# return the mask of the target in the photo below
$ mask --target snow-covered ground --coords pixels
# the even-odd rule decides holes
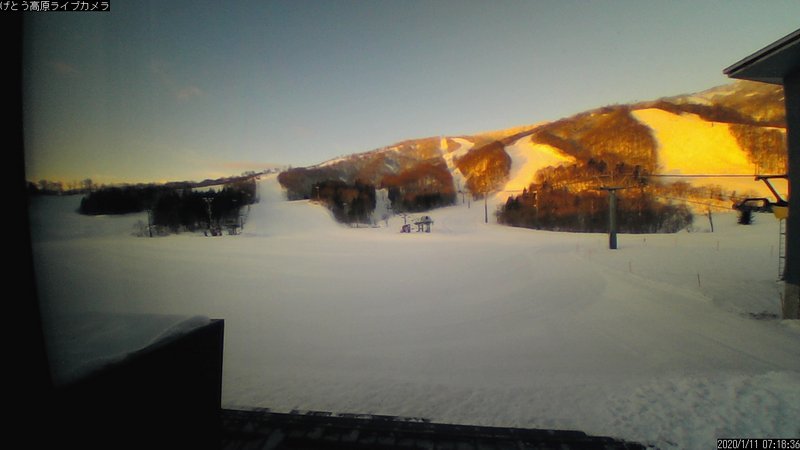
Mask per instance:
[[[335,224],[326,209],[306,201],[285,202],[274,174],[259,182],[261,202],[253,207],[243,235],[210,238],[189,234],[150,239],[131,236],[134,223],[145,216],[85,217],[74,213],[80,198],[35,198],[31,211],[35,265],[45,321],[52,339],[74,313],[124,313],[225,319],[223,402],[225,407],[267,407],[277,411],[320,410],[425,417],[435,421],[484,425],[569,429],[639,441],[662,448],[710,448],[718,437],[800,437],[800,325],[778,319],[780,287],[777,278],[777,222],[772,216],[758,215],[754,226],[738,226],[732,214],[714,215],[715,232],[708,232],[708,219],[698,216],[693,231],[669,235],[619,235],[619,250],[608,250],[606,235],[533,231],[483,223],[483,204],[461,205],[429,212],[435,221],[432,233],[399,234],[402,218],[394,217],[384,228],[351,228]]]
[[[466,179],[459,169],[457,167],[457,160],[467,154],[474,146],[475,144],[463,138],[453,138],[452,140],[459,145],[457,148],[452,150],[447,148],[447,141],[443,138],[439,148],[442,149],[442,156],[453,178],[453,183],[456,187],[456,191],[459,192],[466,187]]]
[[[549,166],[558,166],[573,163],[575,159],[563,153],[556,148],[545,144],[537,144],[532,141],[530,136],[524,136],[505,149],[512,161],[509,176],[503,191],[499,193],[499,201],[505,201],[509,195],[519,195],[523,189],[529,188],[531,183],[535,182],[535,174],[540,170]]]
[[[726,123],[705,121],[694,114],[675,114],[659,109],[645,109],[632,111],[634,118],[651,128],[658,145],[658,172],[662,174],[678,175],[699,174],[746,174],[765,173],[755,167],[730,130],[730,125]],[[735,191],[740,195],[751,194],[776,200],[764,182],[754,181],[755,176],[738,178],[684,178],[666,179],[671,182],[684,181],[696,187],[709,184],[722,186],[726,191]],[[787,198],[788,182],[782,179],[773,179],[773,184],[783,198]]]

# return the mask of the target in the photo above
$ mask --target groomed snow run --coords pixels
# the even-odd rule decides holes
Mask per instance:
[[[275,411],[312,410],[425,417],[438,422],[515,427],[569,429],[637,441],[660,448],[711,449],[718,437],[800,437],[800,328],[795,322],[778,320],[780,287],[777,278],[777,220],[759,213],[753,226],[737,225],[733,214],[715,214],[712,234],[706,217],[697,217],[693,231],[667,235],[619,235],[619,250],[608,250],[606,235],[545,232],[485,224],[482,202],[429,211],[435,222],[431,233],[399,233],[403,218],[393,217],[384,228],[352,228],[334,223],[325,208],[307,201],[285,202],[274,174],[259,182],[261,202],[253,207],[242,235],[217,237],[187,234],[150,239],[132,236],[133,224],[146,216],[84,217],[74,213],[80,198],[36,197],[31,210],[35,265],[48,339],[53,340],[69,315],[112,313],[221,318],[225,320],[223,407],[267,407]]]
[[[523,189],[529,188],[531,183],[535,181],[535,174],[540,170],[549,166],[558,166],[574,162],[574,158],[563,153],[558,149],[549,145],[533,143],[530,136],[524,136],[505,149],[512,161],[509,178],[505,185],[504,190],[498,194],[498,201],[504,202],[511,195],[519,195]]]

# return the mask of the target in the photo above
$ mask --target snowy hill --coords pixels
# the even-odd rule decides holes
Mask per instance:
[[[423,165],[440,167],[425,190],[447,194],[467,189],[479,194],[488,189],[502,201],[550,175],[553,168],[577,166],[580,172],[571,179],[558,179],[559,183],[586,185],[598,182],[585,180],[584,165],[603,163],[602,176],[620,179],[614,168],[621,163],[627,166],[624,175],[629,177],[635,168],[638,179],[661,196],[687,201],[699,211],[712,207],[725,209],[745,197],[773,197],[766,185],[748,176],[737,178],[720,177],[684,178],[680,175],[785,174],[785,125],[782,89],[748,82],[737,82],[702,92],[628,105],[615,105],[589,111],[555,121],[466,136],[446,136],[405,141],[385,148],[338,158],[312,167],[293,169],[282,174],[280,180],[291,198],[310,198],[313,184],[330,179],[352,183],[359,179],[379,187],[395,187],[416,193],[419,187],[402,184],[409,180],[418,183],[420,177],[410,176]],[[776,187],[785,196],[788,189],[785,181],[776,181]],[[671,189],[679,182],[695,189],[689,192],[681,186]]]
[[[729,124],[720,122],[710,122],[692,114],[679,115],[659,109],[641,109],[633,112],[634,116],[653,130],[655,137],[659,143],[658,162],[659,171],[664,174],[748,174],[756,172],[756,167],[735,137],[731,132]],[[751,192],[751,196],[774,198],[765,184],[755,181],[753,177],[731,178],[684,179],[690,184],[695,186],[713,184],[721,186],[723,190],[740,193]],[[785,198],[788,188],[786,180],[775,180],[775,185]]]
[[[660,448],[709,448],[720,437],[796,436],[800,435],[800,330],[795,323],[778,320],[777,225],[772,216],[758,214],[754,226],[738,226],[732,214],[714,215],[715,233],[698,223],[694,231],[665,235],[619,235],[619,251],[608,250],[606,235],[545,232],[484,224],[482,203],[459,204],[430,213],[435,222],[431,233],[399,233],[403,219],[395,216],[382,228],[351,228],[337,224],[323,207],[307,201],[288,202],[274,174],[259,181],[260,203],[253,205],[242,235],[217,237],[187,234],[155,238],[135,238],[129,231],[141,216],[90,217],[75,215],[67,197],[33,204],[34,259],[43,313],[51,342],[71,314],[108,312],[225,318],[223,405],[395,415],[424,417],[441,422],[540,428],[575,429],[642,442]]]
[[[307,200],[287,201],[285,193],[277,183],[277,175],[273,174],[265,176],[259,184],[259,202],[251,206],[247,219],[247,226],[243,232],[249,236],[267,236],[293,234],[309,234],[338,227],[328,210],[321,205],[311,203]]]

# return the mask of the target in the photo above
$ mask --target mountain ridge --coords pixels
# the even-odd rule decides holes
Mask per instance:
[[[471,194],[475,199],[490,194],[502,196],[558,175],[558,182],[580,184],[579,179],[589,173],[606,177],[621,176],[639,178],[652,175],[700,173],[711,167],[729,173],[782,173],[786,171],[785,118],[782,87],[738,81],[697,92],[635,103],[603,106],[560,119],[470,135],[429,137],[405,140],[385,147],[334,159],[312,166],[284,171],[278,177],[289,199],[313,198],[313,184],[335,179],[352,185],[356,180],[386,189],[393,189],[406,198],[435,193],[443,195],[441,206],[454,202],[456,193]],[[745,195],[767,196],[768,191],[757,183],[717,179],[680,181],[695,189],[711,186],[718,191],[710,203],[720,208]],[[675,184],[649,178],[651,184]],[[682,155],[692,164],[677,164]],[[565,167],[571,167],[573,175],[566,175]],[[683,199],[689,200],[699,194],[695,192]]]

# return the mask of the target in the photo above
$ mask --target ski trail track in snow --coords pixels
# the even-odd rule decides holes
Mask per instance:
[[[619,255],[603,248],[605,236],[535,232],[484,224],[483,202],[472,202],[469,209],[461,204],[428,212],[436,221],[432,234],[399,235],[397,217],[389,228],[374,230],[344,230],[348,233],[361,233],[374,245],[386,248],[398,243],[438,263],[459,267],[425,274],[409,268],[408,279],[425,287],[402,284],[407,295],[388,296],[400,304],[414,298],[413,307],[392,306],[385,313],[393,325],[384,324],[379,334],[359,324],[358,340],[330,364],[361,381],[350,386],[338,376],[316,378],[305,373],[306,381],[289,383],[288,392],[310,399],[324,399],[321,404],[337,410],[338,397],[315,390],[314,394],[298,392],[318,383],[347,393],[347,403],[357,410],[425,416],[444,421],[498,425],[578,428],[588,432],[624,437],[666,448],[703,448],[717,436],[742,434],[743,430],[797,432],[792,423],[747,416],[746,411],[766,404],[795,418],[800,411],[794,400],[800,393],[800,351],[786,342],[800,343],[796,334],[775,322],[758,321],[719,309],[704,292],[613,268]],[[563,242],[565,235],[576,241],[575,247],[594,249],[590,258]],[[655,247],[672,236],[654,236],[649,239]],[[325,229],[343,231],[329,219]],[[438,245],[451,256],[434,255]],[[399,253],[399,267],[409,262]],[[525,279],[523,284],[507,283],[511,279]],[[460,275],[485,277],[468,281]],[[496,205],[497,200],[489,205],[490,219]],[[347,370],[347,360],[358,370]],[[458,281],[441,279],[455,275]],[[463,282],[461,289],[450,286]],[[496,245],[498,252],[486,251]]]
[[[337,228],[337,225],[329,211],[321,205],[312,203],[308,200],[288,201],[284,192],[277,180],[277,175],[272,174],[265,177],[258,183],[259,202],[251,206],[244,232],[250,236],[277,236],[289,234],[310,233]]]
[[[780,320],[755,320],[740,312],[777,308],[777,297],[769,303],[757,295],[774,280],[769,247],[776,235],[775,225],[760,216],[752,228],[737,227],[734,215],[715,217],[716,232],[673,235],[619,235],[620,250],[608,251],[606,235],[557,233],[496,226],[489,205],[490,223],[485,225],[482,201],[429,211],[435,222],[431,233],[400,234],[401,217],[390,218],[388,227],[355,229],[336,223],[324,207],[307,201],[287,202],[274,174],[259,180],[259,203],[252,206],[242,235],[210,238],[190,234],[151,239],[105,231],[90,239],[92,228],[113,222],[113,229],[121,229],[124,218],[73,218],[80,230],[73,238],[53,237],[33,243],[45,313],[67,309],[208,316],[226,319],[223,406],[267,407],[276,411],[315,410],[424,417],[441,422],[520,427],[570,429],[640,441],[661,448],[709,448],[717,437],[797,436],[800,407],[800,329]],[[703,270],[702,287],[695,280],[697,269]],[[720,307],[721,301],[736,304],[734,310]],[[47,220],[48,227],[67,222]]]

